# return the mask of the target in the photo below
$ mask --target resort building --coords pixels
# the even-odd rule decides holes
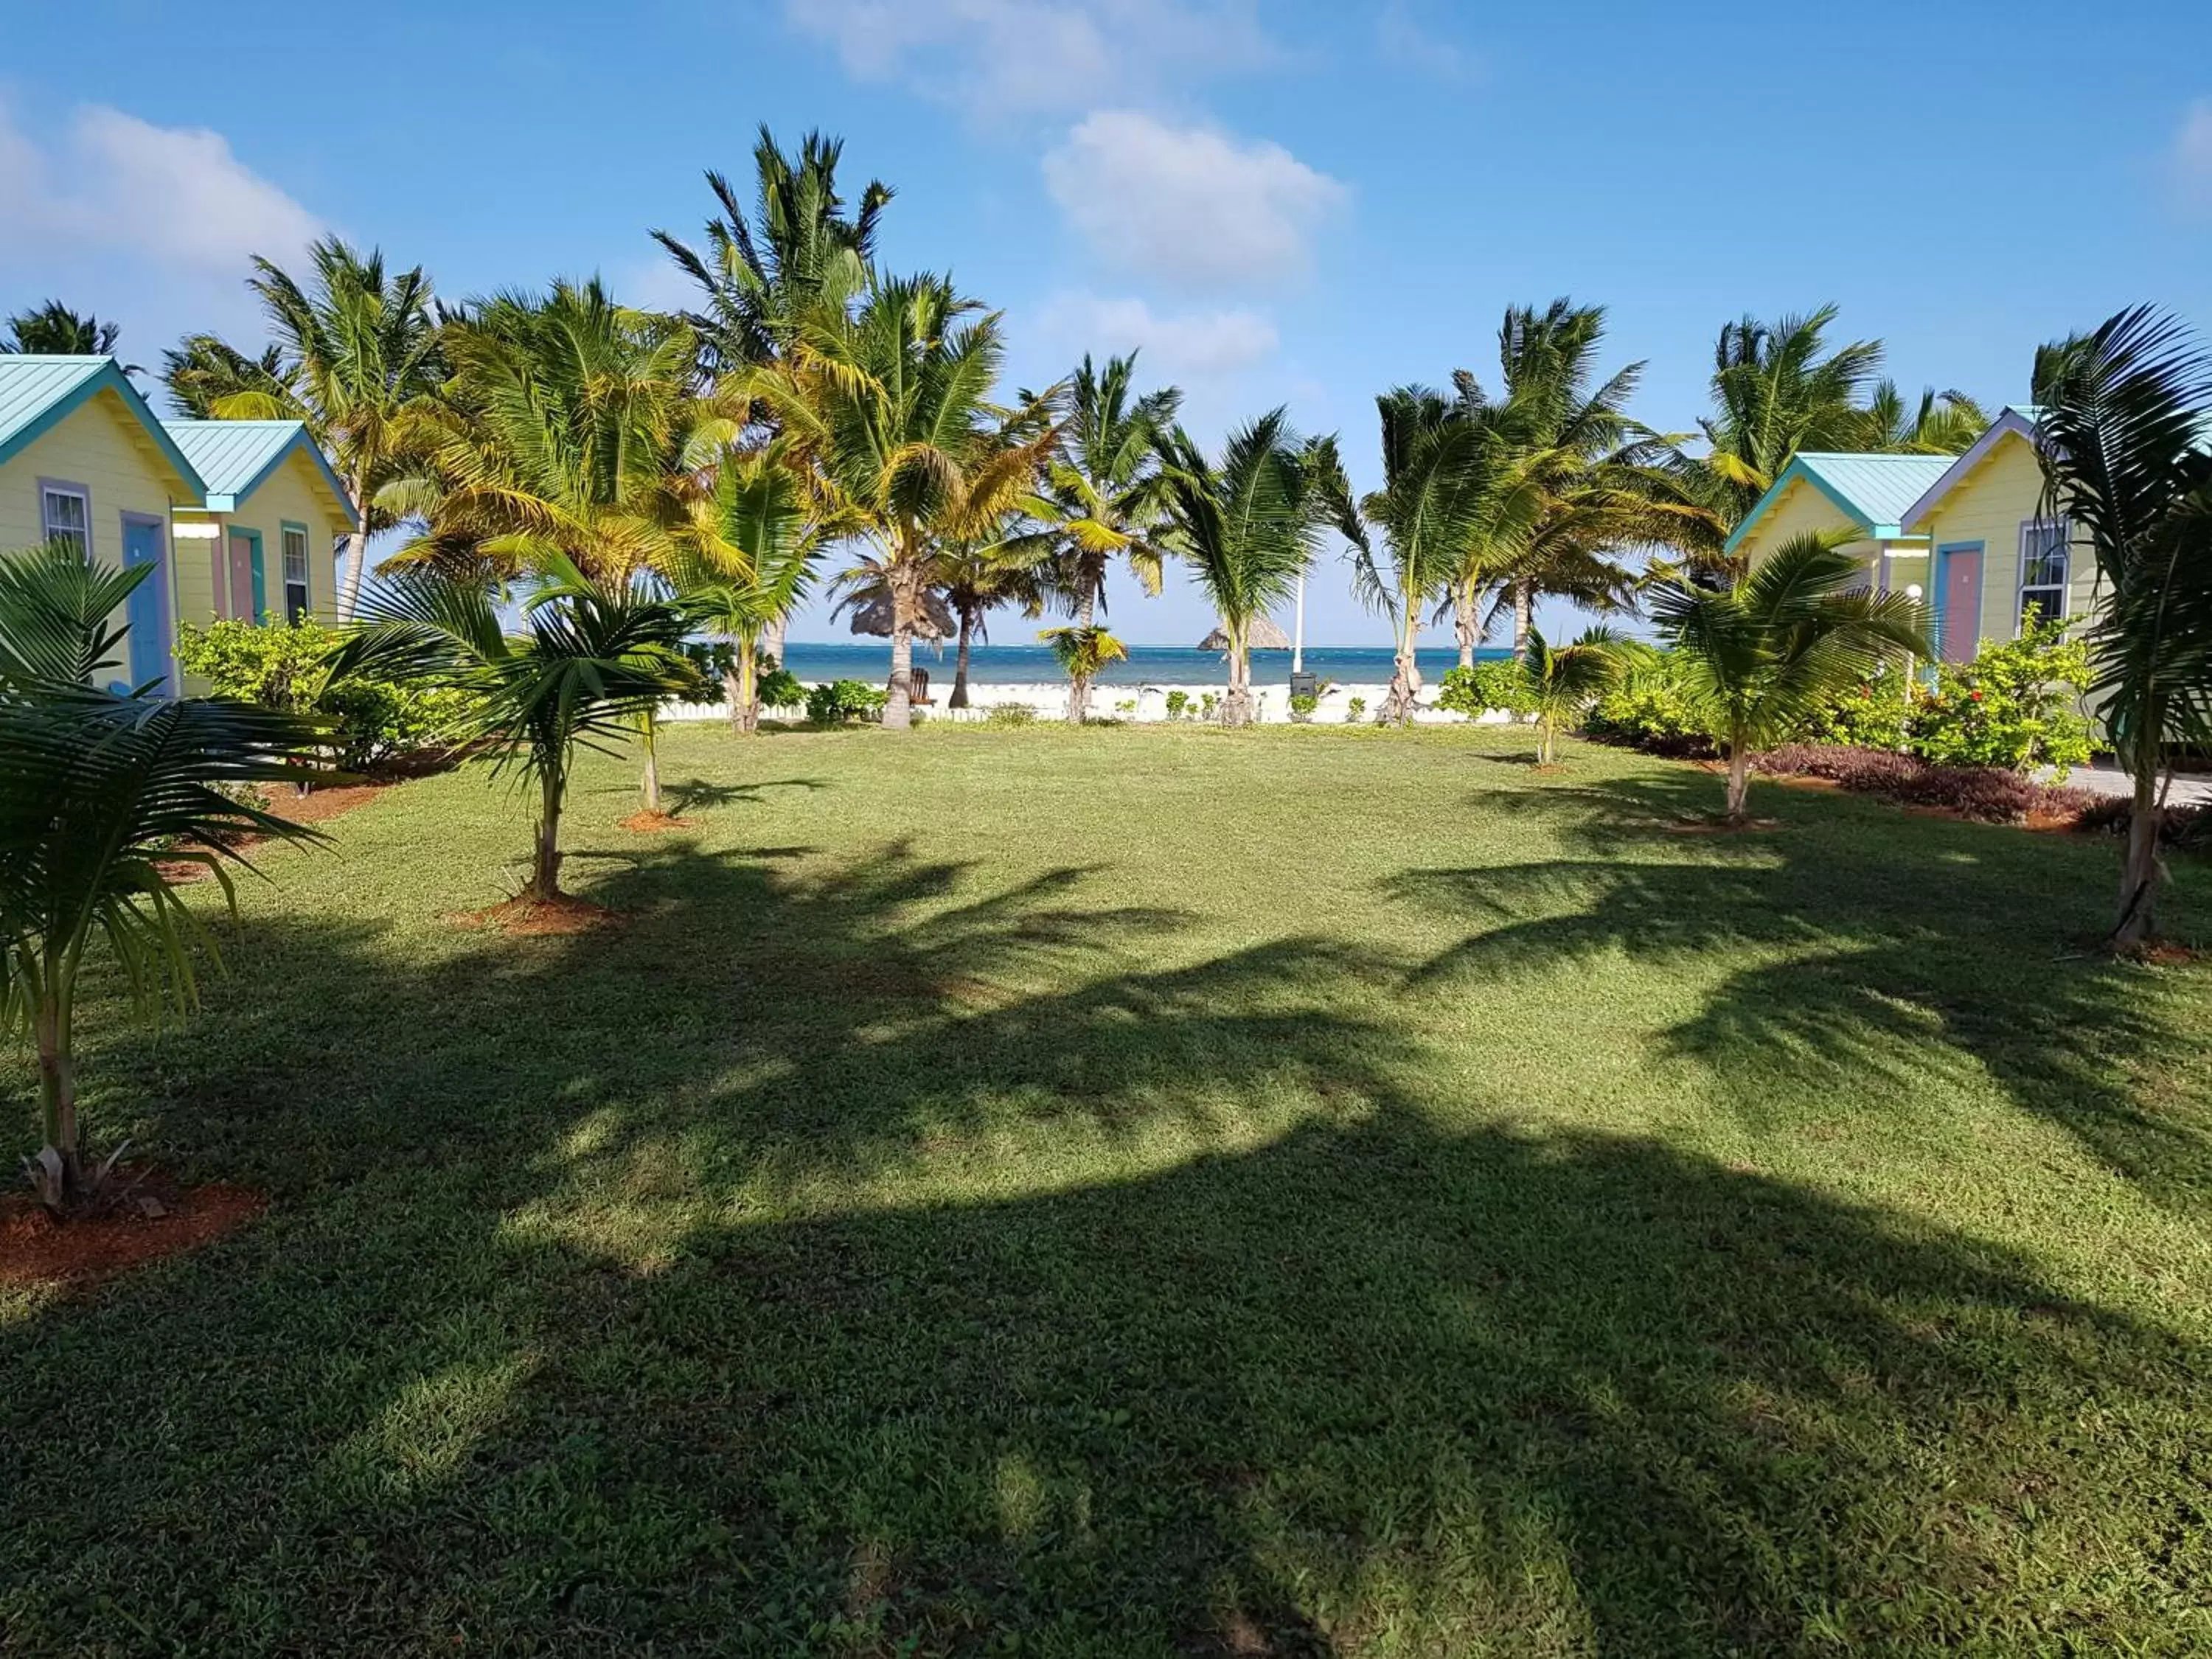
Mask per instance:
[[[335,615],[335,549],[356,522],[337,477],[300,422],[161,422],[112,356],[0,356],[0,549],[64,540],[100,563],[155,568],[127,602],[129,661],[112,665],[111,684],[134,687],[157,679],[179,686],[173,653],[178,623]]]
[[[2034,410],[2007,408],[1969,450],[1959,457],[1868,453],[1800,453],[1735,531],[1726,550],[1753,563],[1792,537],[1810,531],[1849,532],[1847,550],[1866,561],[1871,582],[1887,590],[1918,587],[1931,605],[1938,650],[1944,660],[1969,660],[1984,641],[2014,639],[2027,619],[2085,616],[2092,610],[2097,584],[2094,560],[2086,544],[2043,516],[2043,477],[2035,449]]]

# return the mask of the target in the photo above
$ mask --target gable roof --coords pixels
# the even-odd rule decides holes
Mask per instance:
[[[1943,472],[1908,507],[1902,522],[1909,528],[1922,522],[1948,494],[1965,480],[2008,434],[2017,435],[2033,445],[2036,427],[2041,411],[2033,405],[2025,407],[2006,406],[1977,441],[1948,465]]]
[[[1730,554],[1795,484],[1802,482],[1816,489],[1875,539],[1894,539],[1903,535],[1907,511],[1953,464],[1953,457],[1905,454],[1799,452],[1730,535],[1723,550]]]
[[[352,528],[359,526],[340,480],[300,420],[173,420],[162,423],[199,472],[206,485],[205,504],[209,511],[232,512],[295,451],[304,452],[321,476]]]
[[[200,476],[112,356],[16,355],[0,355],[0,462],[4,462],[103,390],[117,392],[156,450],[197,494],[204,489]]]

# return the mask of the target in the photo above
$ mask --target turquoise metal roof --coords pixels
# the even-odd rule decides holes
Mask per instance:
[[[199,476],[112,356],[20,355],[0,355],[0,462],[5,461],[66,416],[71,410],[104,389],[114,391],[140,422],[152,441],[195,493],[202,489]]]
[[[296,447],[303,448],[351,520],[343,487],[300,420],[287,419],[265,421],[173,420],[162,423],[206,483],[208,509],[221,512],[234,511]]]
[[[1796,482],[1806,482],[1828,497],[1845,516],[1858,523],[1870,538],[1892,540],[1904,534],[1900,527],[1911,508],[1955,463],[1954,456],[1800,452],[1729,538],[1724,550],[1730,553]]]

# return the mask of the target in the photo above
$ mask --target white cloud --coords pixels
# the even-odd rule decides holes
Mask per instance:
[[[1448,80],[1469,80],[1480,71],[1479,61],[1462,46],[1423,25],[1406,0],[1389,0],[1378,15],[1376,41],[1384,61]]]
[[[14,249],[15,259],[66,264],[74,256],[124,251],[191,270],[243,276],[249,255],[258,253],[283,261],[295,257],[324,228],[313,214],[240,161],[221,134],[204,129],[159,127],[108,106],[79,108],[58,143],[44,149],[0,109],[0,248]]]
[[[1272,358],[1280,345],[1276,328],[1266,317],[1249,309],[1233,308],[1163,314],[1140,299],[1104,297],[1085,293],[1066,293],[1048,299],[1038,312],[1038,331],[1066,359],[1087,351],[1099,357],[1141,350],[1140,380],[1146,385],[1212,380],[1241,374]]]
[[[1280,55],[1258,23],[1256,0],[784,0],[787,26],[830,45],[848,73],[863,80],[904,82],[927,95],[963,105],[979,116],[1063,107],[1071,102],[1095,103],[1204,76],[1264,67]]]
[[[2185,207],[2212,211],[2212,96],[2193,100],[2176,137],[2169,159],[2172,177],[2179,198]]]
[[[1323,222],[1349,199],[1347,188],[1269,141],[1244,143],[1211,128],[1172,126],[1141,112],[1123,111],[1096,112],[1079,124],[1042,161],[1048,189],[1066,216],[1103,260],[1116,267],[1190,285],[1241,284],[1298,275],[1310,264],[1312,240]]]

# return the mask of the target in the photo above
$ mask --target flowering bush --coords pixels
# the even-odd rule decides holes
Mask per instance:
[[[1985,644],[1971,663],[1940,665],[1934,686],[1915,700],[1908,738],[1911,753],[1938,765],[1996,766],[2023,771],[2049,765],[2061,775],[2091,758],[2090,726],[2079,705],[2090,678],[2087,644],[2068,637],[2069,625],[2060,620],[2028,628],[2016,641]]]
[[[1519,664],[1508,659],[1480,662],[1472,667],[1455,666],[1443,676],[1435,707],[1474,719],[1492,709],[1518,714],[1532,712],[1526,679]]]

